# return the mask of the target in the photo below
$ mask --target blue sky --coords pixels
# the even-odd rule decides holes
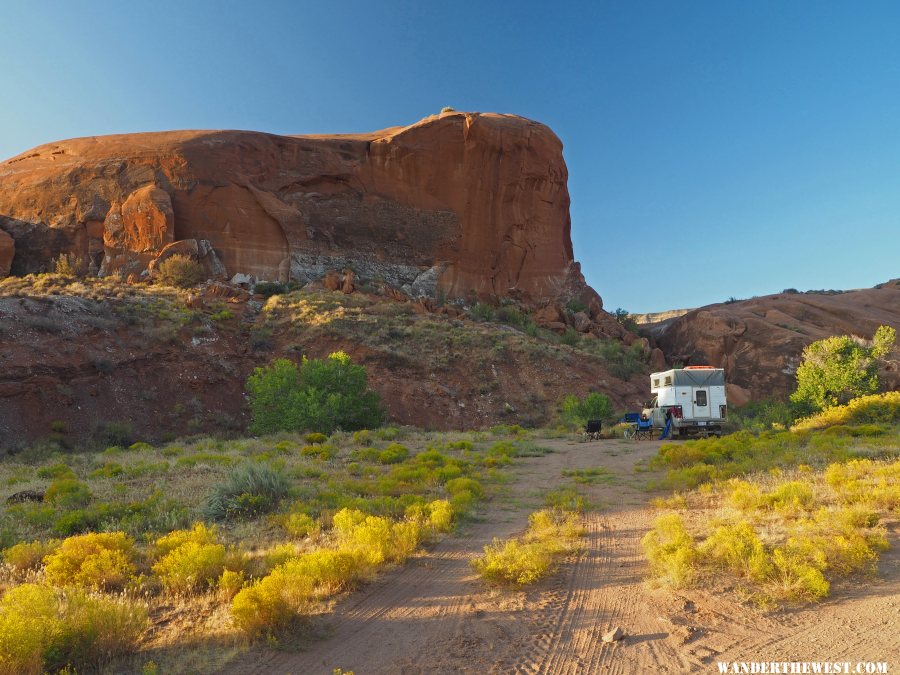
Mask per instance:
[[[410,123],[450,105],[457,109],[517,113],[549,124],[563,141],[569,170],[575,254],[609,310],[654,311],[777,292],[785,288],[864,288],[900,274],[900,2],[798,2],[430,2],[22,2],[8,0],[0,5],[0,157],[8,157],[42,143],[76,136],[180,128],[241,128],[283,133],[354,132]]]

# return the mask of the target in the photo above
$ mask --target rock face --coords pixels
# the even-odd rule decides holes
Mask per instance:
[[[693,310],[682,316],[646,326],[671,363],[681,362],[686,365],[711,365],[725,368],[727,380],[736,401],[786,395],[796,387],[796,369],[800,362],[803,348],[811,342],[835,335],[855,335],[869,339],[880,324],[900,328],[900,281],[894,280],[874,288],[836,293],[784,293],[724,304],[717,304]],[[883,383],[890,388],[900,387],[900,373],[894,360],[882,374]]]
[[[58,254],[72,252],[87,258],[103,272],[142,273],[166,246],[185,240],[208,241],[223,268],[220,276],[248,275],[259,279],[306,282],[323,277],[327,271],[352,268],[361,280],[378,279],[420,295],[429,293],[455,297],[515,297],[526,302],[582,295],[600,310],[600,299],[587,288],[571,250],[567,172],[560,141],[547,126],[517,116],[452,112],[427,118],[415,124],[367,134],[323,136],[280,136],[246,131],[183,131],[82,138],[42,146],[0,164],[0,228],[16,241],[10,273],[21,274],[41,270]],[[7,246],[0,238],[0,275]]]
[[[9,274],[15,252],[15,243],[13,238],[3,230],[0,230],[0,278]]]

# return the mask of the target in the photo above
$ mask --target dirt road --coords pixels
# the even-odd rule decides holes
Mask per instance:
[[[689,597],[645,588],[640,542],[654,516],[634,466],[656,453],[658,442],[603,441],[588,443],[548,440],[555,453],[524,460],[516,469],[509,496],[491,501],[485,518],[365,588],[341,600],[330,614],[312,620],[296,652],[256,648],[231,665],[228,673],[331,674],[337,667],[360,675],[432,673],[530,673],[537,674],[718,672],[715,661],[764,660],[889,660],[900,651],[900,577],[896,553],[882,560],[882,580],[836,591],[836,598],[805,611],[766,616],[738,604],[728,595],[694,591]],[[525,529],[529,512],[541,507],[545,491],[568,482],[562,470],[603,466],[612,474],[607,481],[581,487],[597,507],[588,513],[586,544],[580,554],[565,561],[556,575],[523,592],[488,588],[473,572],[468,561],[495,537],[506,537]],[[628,634],[624,640],[607,645],[600,636],[618,625]]]

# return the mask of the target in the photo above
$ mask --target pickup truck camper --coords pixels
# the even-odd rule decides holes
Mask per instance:
[[[693,436],[721,435],[727,412],[727,405],[724,369],[709,366],[688,366],[681,369],[673,369],[651,374],[651,391],[655,396],[644,409],[642,414],[652,421],[654,427],[665,429],[664,435],[674,438]]]

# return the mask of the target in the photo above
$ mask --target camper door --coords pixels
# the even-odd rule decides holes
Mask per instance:
[[[694,418],[702,419],[710,417],[710,410],[709,389],[706,387],[695,387],[691,389],[693,394],[692,398]]]

